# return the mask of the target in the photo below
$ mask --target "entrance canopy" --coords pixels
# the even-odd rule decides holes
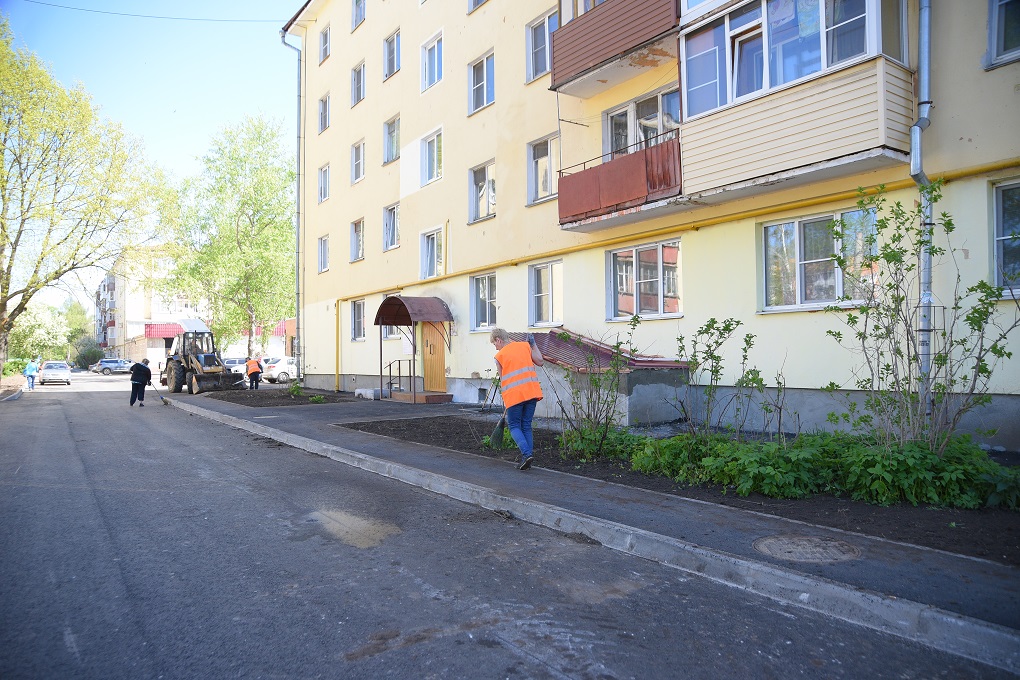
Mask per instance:
[[[374,325],[410,326],[416,322],[453,322],[453,316],[445,302],[441,299],[436,297],[405,297],[397,295],[387,297],[380,305],[375,318]]]

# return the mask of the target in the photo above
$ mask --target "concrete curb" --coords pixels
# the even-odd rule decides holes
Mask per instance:
[[[352,466],[490,510],[510,512],[515,518],[568,534],[579,533],[596,540],[606,547],[650,560],[781,602],[893,635],[1020,675],[1020,631],[949,612],[929,605],[883,595],[700,546],[540,502],[509,497],[488,488],[392,462],[185,403],[172,401],[181,410],[277,441]]]

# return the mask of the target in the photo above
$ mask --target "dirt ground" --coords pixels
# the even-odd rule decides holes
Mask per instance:
[[[896,506],[882,507],[827,495],[794,500],[775,499],[755,494],[743,498],[721,487],[709,485],[690,486],[680,485],[667,478],[651,476],[631,470],[625,462],[607,460],[583,462],[562,457],[557,441],[557,430],[535,428],[535,467],[551,469],[656,491],[740,508],[806,522],[1020,566],[1020,513],[1001,510],[958,510],[901,504]],[[353,429],[484,456],[513,460],[517,459],[517,450],[493,450],[482,446],[482,438],[492,432],[495,416],[478,413],[459,416],[368,422],[344,425]],[[307,404],[308,395],[321,394],[330,404],[354,401],[353,395],[305,390],[305,396],[295,398],[282,389],[261,389],[256,391],[213,392],[210,397],[253,406],[299,406]]]

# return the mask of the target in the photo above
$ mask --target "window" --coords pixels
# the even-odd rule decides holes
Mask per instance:
[[[558,28],[558,13],[553,11],[534,22],[527,27],[526,46],[528,56],[527,77],[529,81],[533,80],[546,73],[551,69],[551,34]]]
[[[575,16],[579,16],[599,5],[603,3],[606,0],[574,0],[574,6]]]
[[[329,198],[329,164],[321,167],[318,172],[318,201],[321,203]]]
[[[530,301],[529,308],[530,326],[545,325],[562,324],[563,282],[562,262],[553,262],[529,267],[529,281]]]
[[[358,27],[365,19],[365,0],[352,0],[352,31]]]
[[[423,186],[442,177],[442,131],[439,131],[425,138],[422,143],[422,184]]]
[[[679,242],[674,242],[645,245],[615,251],[609,254],[609,262],[611,287],[610,319],[628,319],[636,315],[644,317],[680,314],[679,273]]]
[[[351,75],[351,106],[353,107],[365,98],[365,64],[361,63],[352,70]]]
[[[606,125],[606,152],[616,155],[634,151],[634,145],[653,145],[661,141],[660,134],[675,131],[679,126],[679,113],[680,99],[678,90],[672,90],[626,104],[620,108],[607,114]]]
[[[361,141],[351,146],[351,184],[359,182],[364,176],[364,142]]]
[[[443,75],[442,34],[426,43],[422,48],[422,83],[421,90],[423,91],[431,87],[441,80]]]
[[[988,68],[998,66],[1020,59],[1020,0],[990,0],[989,29],[989,53],[986,59]]]
[[[352,314],[351,326],[352,330],[352,340],[357,341],[365,340],[365,300],[357,300],[352,302],[351,310]]]
[[[384,80],[390,77],[400,69],[400,32],[398,31],[393,34],[384,40],[384,51],[383,60]]]
[[[696,116],[747,96],[789,83],[869,53],[868,22],[867,11],[881,5],[879,17],[883,39],[889,41],[885,51],[902,60],[903,0],[761,0],[746,5],[689,34],[684,38],[683,81],[685,85],[686,116]]]
[[[319,100],[319,133],[321,133],[329,127],[330,121],[330,99],[328,94]]]
[[[489,55],[471,65],[469,74],[470,88],[470,101],[469,108],[472,113],[494,102],[494,54]]]
[[[475,221],[494,216],[495,212],[496,191],[495,184],[495,165],[492,161],[471,171],[470,208],[470,220]]]
[[[442,228],[422,234],[421,240],[421,278],[426,279],[438,276],[443,273],[443,257]]]
[[[866,299],[866,291],[844,290],[844,276],[834,260],[834,253],[843,250],[851,262],[861,257],[870,237],[874,235],[874,212],[854,210],[840,214],[828,215],[764,226],[763,237],[765,293],[765,308],[804,306],[818,307],[834,302],[845,294],[855,299]],[[836,241],[833,234],[833,221],[843,219],[846,225],[846,239],[842,245]]]
[[[471,278],[471,321],[473,329],[488,328],[497,326],[496,315],[496,278],[494,273]]]
[[[389,250],[398,247],[400,242],[399,229],[399,203],[383,208],[383,250]]]
[[[488,0],[469,0],[469,12],[472,11],[486,2]]]
[[[321,274],[329,269],[329,243],[328,236],[318,238],[318,270]]]
[[[528,157],[529,203],[533,203],[556,195],[557,190],[559,163],[559,139],[556,136],[528,145]]]
[[[1020,293],[1020,183],[996,186],[995,193],[995,243],[996,285],[1012,290],[1014,294]]]
[[[330,54],[330,29],[328,26],[320,32],[319,58],[321,64]]]
[[[360,219],[351,223],[351,238],[350,261],[353,262],[364,259],[364,220]]]
[[[905,65],[909,62],[905,51],[905,47],[907,43],[907,38],[905,34],[906,22],[906,4],[901,0],[881,0],[881,31],[882,53],[891,58]]]
[[[384,152],[384,163],[392,162],[400,157],[400,118],[398,116],[384,123],[384,142],[383,146]]]

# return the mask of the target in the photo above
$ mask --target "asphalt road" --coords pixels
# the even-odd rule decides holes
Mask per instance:
[[[0,678],[1009,678],[995,669],[763,598],[395,482],[161,405],[150,389],[145,408],[128,408],[128,379],[75,373],[72,386],[45,385],[15,401],[0,402]]]

